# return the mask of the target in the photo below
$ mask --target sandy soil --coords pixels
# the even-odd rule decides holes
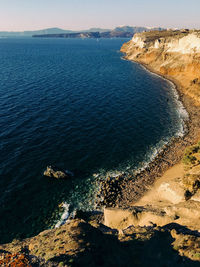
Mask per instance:
[[[132,204],[138,206],[143,206],[149,204],[149,203],[159,205],[165,205],[168,203],[179,203],[180,201],[184,201],[183,195],[184,191],[180,181],[184,174],[184,167],[182,163],[179,163],[167,170],[161,178],[155,179],[155,182],[151,188],[138,202]]]

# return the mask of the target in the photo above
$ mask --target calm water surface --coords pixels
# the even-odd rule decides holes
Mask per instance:
[[[9,241],[13,239],[33,235],[49,227],[53,227],[59,218],[57,211],[58,204],[64,201],[70,204],[71,211],[77,208],[88,209],[92,208],[93,194],[96,188],[94,173],[104,174],[109,171],[121,171],[135,169],[151,159],[159,147],[173,136],[179,133],[182,127],[178,104],[170,84],[165,80],[148,72],[138,64],[122,60],[122,55],[119,51],[121,46],[128,39],[89,39],[85,40],[77,39],[0,39],[0,123],[1,127],[0,136],[1,159],[0,164],[1,171],[0,188],[0,243]],[[42,173],[48,164],[55,164],[66,169],[79,171],[78,177],[64,181],[57,181],[49,178],[43,177]]]

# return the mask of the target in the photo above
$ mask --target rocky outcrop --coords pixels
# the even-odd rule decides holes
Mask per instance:
[[[113,232],[110,228],[92,221],[88,222],[80,218],[76,218],[69,221],[58,229],[47,230],[34,237],[20,241],[16,240],[9,244],[0,245],[0,262],[1,266],[56,266],[122,266],[126,267],[133,266],[149,266],[149,261],[152,266],[164,266],[168,267],[173,266],[198,266],[200,259],[200,245],[199,247],[200,238],[197,233],[177,224],[169,224],[163,227],[159,227],[154,225],[148,226],[131,226],[122,230]]]
[[[44,172],[44,176],[53,177],[57,179],[61,179],[68,178],[72,176],[72,173],[68,172],[64,170],[62,170],[54,166],[47,166],[47,168]]]
[[[144,64],[153,69],[152,70],[175,80],[181,87],[182,92],[192,98],[196,104],[200,105],[200,31],[185,30],[179,31],[174,31],[170,30],[168,31],[159,31],[139,33],[135,34],[132,40],[122,46],[121,51],[125,54],[125,58],[131,60]]]

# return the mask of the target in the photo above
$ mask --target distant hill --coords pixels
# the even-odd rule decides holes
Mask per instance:
[[[107,32],[111,31],[111,29],[107,29],[97,28],[91,28],[87,30],[83,30],[79,32],[101,32],[99,33],[103,32]]]
[[[88,32],[70,33],[50,34],[34,35],[33,36],[33,37],[44,38],[132,38],[133,34],[134,33],[126,32],[109,31],[107,32]]]
[[[33,31],[14,32],[5,31],[1,31],[0,34],[1,37],[21,37],[19,36],[24,37],[22,36],[26,37],[39,34],[51,34],[66,33],[70,33],[74,32],[70,30],[65,30],[58,28],[47,28],[49,29],[45,29]]]
[[[120,26],[113,29],[91,28],[90,29],[78,31],[66,30],[58,28],[51,28],[33,31],[13,32],[5,31],[1,31],[0,33],[0,37],[29,37],[38,35],[42,36],[43,35],[57,35],[64,34],[93,33],[108,33],[104,35],[108,36],[110,32],[110,37],[115,37],[115,35],[119,36],[119,37],[123,36],[123,32],[127,37],[128,33],[134,35],[132,34],[145,31],[156,30],[162,30],[162,28],[154,28],[140,27],[124,26]],[[76,36],[75,34],[74,37]]]
[[[152,27],[154,28],[146,27],[140,27],[124,26],[119,26],[115,28],[114,31],[121,32],[130,32],[134,34],[134,33],[138,33],[146,31],[158,30],[161,31],[159,30],[164,30],[164,28],[158,27]]]

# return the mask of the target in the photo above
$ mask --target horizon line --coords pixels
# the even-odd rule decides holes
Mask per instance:
[[[15,30],[8,30],[0,29],[0,32],[26,32],[37,31],[51,29],[57,29],[69,31],[81,31],[93,29],[97,28],[98,29],[103,29],[112,30],[119,27],[135,27],[140,28],[138,27],[150,29],[156,28],[171,29],[184,29],[187,27],[173,27],[155,26],[148,26],[126,25],[120,25],[118,26],[113,27],[115,28],[104,27],[96,26],[92,26],[88,28],[82,29],[76,29],[64,28],[57,26],[59,27],[47,27],[31,29]],[[197,29],[199,28],[193,27],[188,27],[186,28],[193,29]]]

